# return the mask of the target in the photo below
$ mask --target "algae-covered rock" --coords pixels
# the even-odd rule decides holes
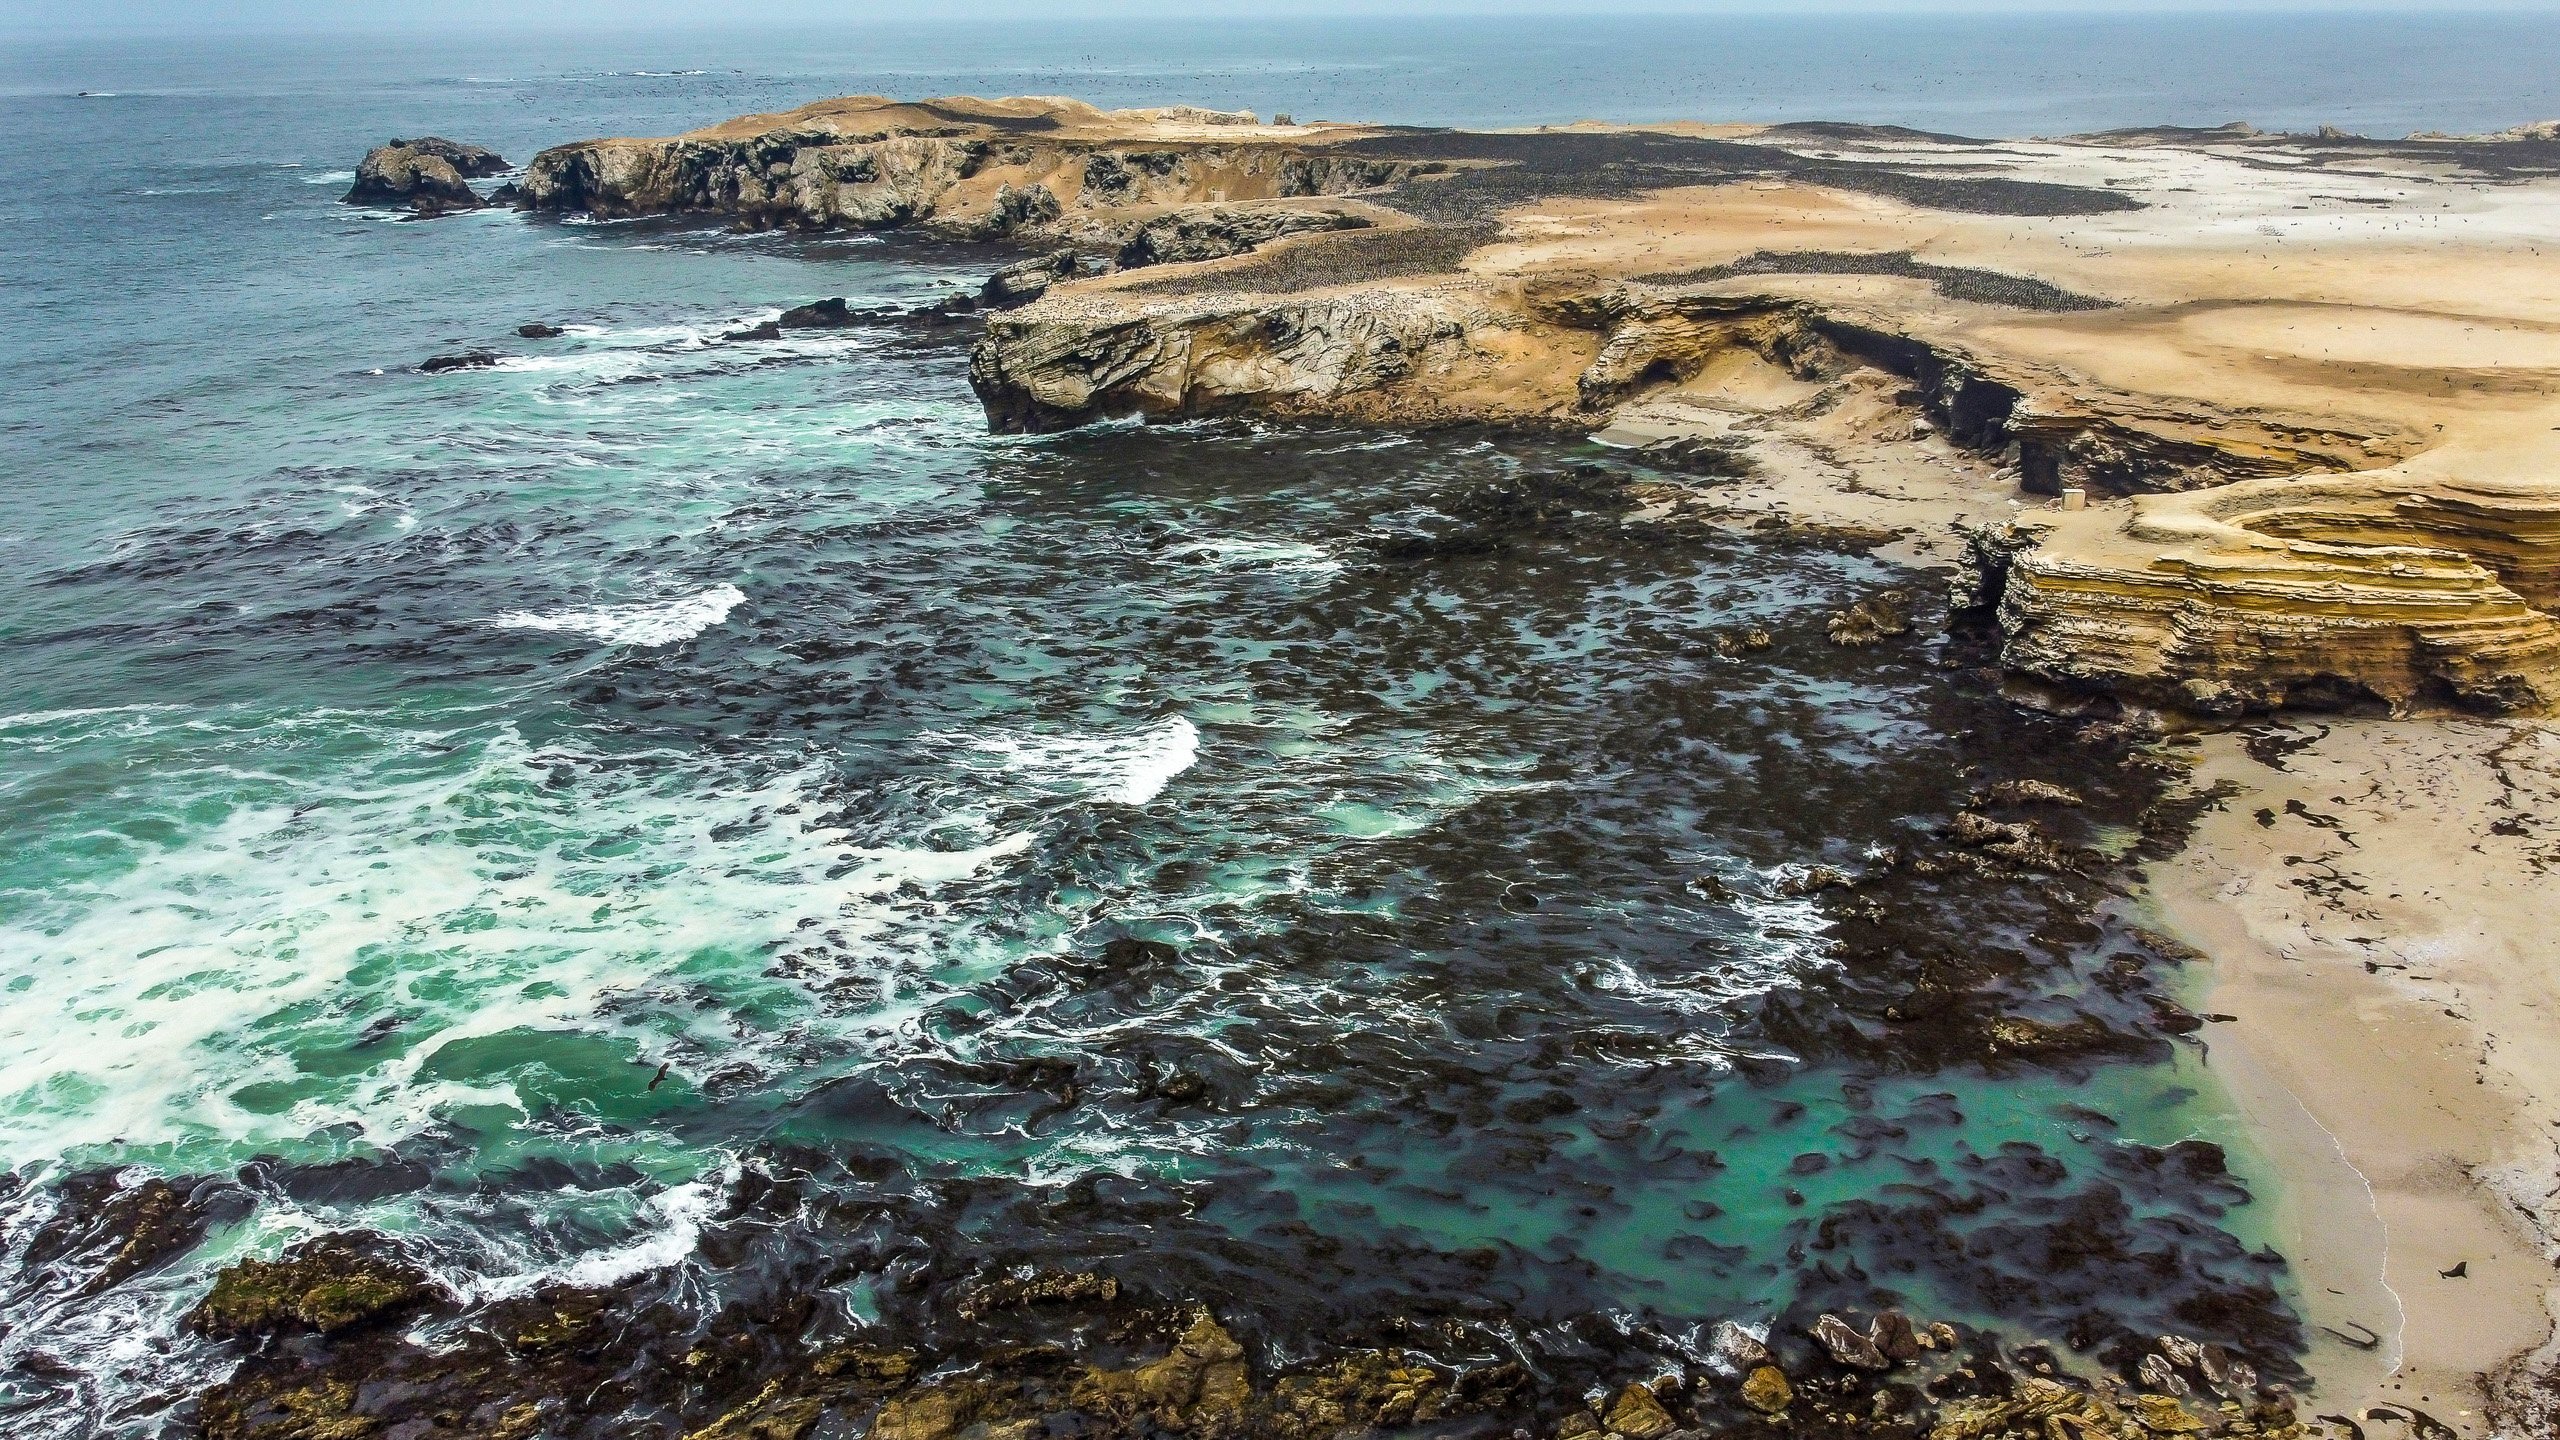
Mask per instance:
[[[1651,1391],[1643,1386],[1630,1384],[1622,1389],[1611,1403],[1605,1418],[1608,1430],[1633,1440],[1655,1440],[1679,1427]]]
[[[1742,1383],[1740,1394],[1745,1404],[1764,1414],[1775,1415],[1787,1409],[1793,1402],[1793,1389],[1783,1372],[1773,1365],[1764,1364],[1752,1370]]]
[[[301,1244],[276,1261],[248,1259],[221,1272],[210,1292],[188,1317],[189,1327],[214,1338],[246,1338],[299,1330],[332,1333],[409,1313],[435,1300],[441,1293],[423,1270],[393,1254],[382,1237],[361,1234],[323,1237]]]

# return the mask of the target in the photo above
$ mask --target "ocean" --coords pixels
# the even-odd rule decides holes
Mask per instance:
[[[0,59],[0,818],[0,1412],[15,1435],[161,1434],[235,1357],[179,1323],[222,1266],[331,1230],[395,1235],[465,1299],[634,1286],[706,1313],[743,1296],[816,1293],[836,1333],[877,1324],[917,1265],[1100,1266],[1211,1306],[1277,1354],[1430,1314],[1578,1377],[1698,1341],[1706,1326],[1878,1303],[2036,1336],[2200,1332],[2283,1366],[2302,1341],[2248,1147],[2194,1056],[2143,1025],[2179,980],[2095,882],[1913,881],[1888,913],[1845,914],[1807,877],[1914,847],[1992,778],[2056,778],[2090,792],[2073,837],[2094,855],[2137,858],[2157,781],[2069,719],[2016,708],[1929,636],[1858,652],[1823,639],[1833,609],[1911,577],[1862,555],[1622,524],[1639,466],[1574,440],[1203,424],[990,437],[966,385],[966,337],[871,326],[740,347],[717,337],[810,298],[912,306],[976,284],[994,257],[915,241],[473,214],[422,224],[337,203],[367,145],[432,131],[506,153],[599,133],[661,133],[835,93],[1066,93],[1107,105],[1191,102],[1331,117],[1494,125],[1605,117],[1832,118],[2014,135],[2154,122],[2482,129],[2560,112],[2560,37],[2528,16],[2232,19],[1467,22],[560,36],[24,42]],[[64,1181],[181,1176],[205,1197],[190,1244],[110,1284],[80,1258]],[[1967,1046],[1982,1007],[2105,1038],[2024,1062]],[[485,345],[495,368],[422,375],[428,355]],[[1757,627],[1774,643],[1735,658],[1715,642]]]

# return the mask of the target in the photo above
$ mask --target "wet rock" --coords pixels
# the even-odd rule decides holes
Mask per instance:
[[[2195,1340],[2175,1334],[2164,1334],[2157,1337],[2156,1343],[2161,1354],[2171,1365],[2193,1371],[2201,1371],[2204,1363],[2204,1347]]]
[[[1142,1418],[1165,1429],[1231,1426],[1251,1394],[1243,1349],[1224,1328],[1202,1311],[1163,1359],[1122,1371],[1088,1370],[1072,1388],[1070,1398],[1077,1408],[1126,1424]]]
[[[1890,1368],[1892,1362],[1875,1344],[1836,1314],[1825,1313],[1818,1319],[1811,1333],[1837,1363],[1854,1368],[1879,1371]]]
[[[516,332],[519,337],[529,339],[540,339],[557,338],[566,333],[561,327],[544,323],[535,322],[520,325]]]
[[[1770,1363],[1771,1353],[1760,1339],[1735,1321],[1718,1321],[1710,1333],[1709,1348],[1713,1360],[1734,1374],[1745,1374]]]
[[[1871,1323],[1868,1337],[1871,1343],[1885,1358],[1896,1363],[1908,1363],[1918,1358],[1925,1348],[1910,1319],[1902,1311],[1889,1309],[1879,1313]]]
[[[1605,1416],[1606,1427],[1613,1433],[1634,1440],[1656,1440],[1679,1427],[1651,1390],[1643,1386],[1631,1384],[1623,1388],[1613,1400]]]
[[[74,1175],[58,1185],[56,1211],[30,1235],[21,1262],[26,1274],[55,1272],[65,1278],[80,1274],[71,1291],[78,1295],[94,1294],[150,1270],[193,1249],[212,1225],[246,1210],[247,1198],[228,1181],[207,1179],[130,1178],[131,1171],[103,1170]]]
[[[412,1313],[440,1295],[424,1271],[395,1254],[382,1236],[366,1234],[321,1237],[298,1246],[276,1261],[246,1260],[221,1272],[209,1294],[186,1318],[188,1328],[217,1339],[250,1338],[299,1330],[328,1334]]]
[[[740,330],[726,332],[720,337],[724,342],[743,343],[777,341],[782,338],[782,329],[777,321],[767,321],[754,326]]]
[[[1027,1276],[1010,1276],[982,1284],[961,1297],[954,1309],[963,1320],[976,1321],[1001,1310],[1040,1305],[1075,1305],[1106,1304],[1120,1297],[1119,1281],[1107,1275],[1089,1272],[1037,1272]]]
[[[1949,841],[1960,848],[1977,851],[2021,869],[2039,871],[2061,871],[2073,869],[2071,857],[2040,829],[2031,823],[1998,821],[1971,811],[1959,812],[1944,832]]]
[[[419,372],[431,374],[454,370],[492,368],[503,358],[495,352],[486,350],[474,350],[431,357],[418,365]]]
[[[1866,646],[1909,633],[1913,627],[1908,614],[1909,595],[1900,589],[1888,589],[1831,615],[1826,624],[1827,636],[1832,644],[1847,647]]]
[[[1773,1365],[1763,1364],[1753,1369],[1741,1384],[1740,1395],[1745,1404],[1764,1414],[1776,1415],[1788,1409],[1794,1398],[1793,1389],[1783,1372]]]
[[[1510,1398],[1528,1378],[1518,1365],[1487,1367],[1468,1382],[1463,1396],[1443,1372],[1395,1353],[1373,1351],[1349,1356],[1316,1373],[1286,1377],[1276,1383],[1261,1410],[1258,1427],[1285,1440],[1307,1440],[1425,1424]]]
[[[2156,1353],[2145,1355],[2137,1367],[2136,1380],[2148,1390],[2174,1396],[2184,1396],[2190,1393],[2190,1387],[2164,1356]]]
[[[2063,807],[2078,807],[2084,804],[2082,797],[2075,792],[2062,786],[2035,779],[2013,779],[1999,782],[1987,788],[1981,795],[1985,803],[2017,806],[2030,805],[2045,805]]]
[[[861,317],[850,309],[845,297],[832,297],[785,309],[774,323],[783,329],[817,329],[842,328],[858,323]]]
[[[1817,893],[1823,890],[1852,887],[1855,883],[1854,878],[1841,870],[1825,865],[1815,865],[1791,872],[1781,877],[1772,886],[1774,893],[1793,898]]]
[[[2175,1399],[2167,1395],[2152,1394],[2130,1397],[2126,1406],[2142,1426],[2156,1435],[2166,1436],[2203,1433],[2213,1428],[2206,1421],[2190,1412]]]

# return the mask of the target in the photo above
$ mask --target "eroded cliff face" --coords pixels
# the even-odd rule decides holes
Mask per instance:
[[[877,229],[922,225],[974,238],[997,238],[1040,230],[1075,215],[1143,207],[1343,195],[1447,168],[1438,164],[1344,153],[1229,119],[1204,123],[1198,111],[1101,112],[1066,102],[927,102],[912,106],[856,99],[746,120],[671,139],[599,139],[555,147],[534,157],[518,189],[519,203],[533,210],[619,217],[649,214],[709,214],[754,227]]]
[[[2484,712],[2546,712],[2560,706],[2560,500],[2545,487],[2443,480],[2413,491],[2406,476],[2381,475],[2320,482],[2257,482],[2203,494],[2148,498],[2129,509],[2045,516],[2007,544],[1985,543],[1977,595],[1993,603],[2007,665],[2072,689],[2104,691],[2217,717],[2290,707],[2449,705]]]
[[[1461,282],[1288,296],[1215,294],[1140,301],[1107,291],[1075,291],[991,321],[973,356],[971,378],[998,429],[1042,432],[1119,414],[1169,418],[1243,410],[1294,417],[1405,424],[1463,421],[1596,428],[1626,404],[1691,385],[1738,351],[1810,382],[1881,370],[1926,429],[2012,466],[2023,493],[2144,491],[2126,506],[2044,512],[1978,546],[1971,594],[1999,627],[2009,668],[2054,686],[2216,716],[2299,707],[2450,705],[2485,711],[2543,711],[2560,704],[2560,502],[2548,486],[2360,473],[2420,450],[2420,436],[2388,421],[2290,415],[2107,392],[2063,373],[1970,349],[1872,310],[1789,299],[1630,285],[1517,287]]]

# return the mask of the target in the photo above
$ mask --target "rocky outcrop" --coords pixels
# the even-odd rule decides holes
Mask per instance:
[[[2329,480],[2249,483],[2190,495],[2145,497],[2129,509],[2050,514],[2025,533],[1977,542],[1974,593],[1992,602],[2006,665],[2068,689],[2102,691],[2205,714],[2231,716],[2286,707],[2406,709],[2429,702],[2482,711],[2546,711],[2560,704],[2560,500],[2547,487],[2378,474]]]
[[[187,1317],[188,1328],[216,1339],[251,1339],[298,1332],[333,1333],[387,1321],[423,1308],[442,1294],[419,1267],[394,1253],[388,1241],[373,1234],[317,1236],[275,1261],[248,1259],[221,1272],[210,1292]]]
[[[518,188],[518,203],[533,210],[616,216],[695,213],[724,216],[751,227],[874,230],[919,224],[977,239],[1007,238],[1094,211],[1352,193],[1443,170],[1445,164],[1346,153],[1256,134],[1240,119],[1213,121],[1167,111],[1110,113],[1062,102],[934,101],[903,105],[872,97],[854,97],[666,139],[594,140],[556,147],[535,156]]]
[[[1050,432],[1110,416],[1173,417],[1245,409],[1276,415],[1428,423],[1436,419],[1534,418],[1470,382],[1499,375],[1504,340],[1525,334],[1526,322],[1455,287],[1282,299],[1212,295],[1133,306],[1111,296],[1052,297],[1033,307],[991,318],[971,361],[971,381],[996,429],[1020,432]]]
[[[497,174],[508,168],[502,157],[484,148],[431,136],[408,140],[395,139],[368,152],[358,166],[354,183],[343,199],[344,203],[407,207],[424,216],[480,208],[485,202],[465,181]]]

